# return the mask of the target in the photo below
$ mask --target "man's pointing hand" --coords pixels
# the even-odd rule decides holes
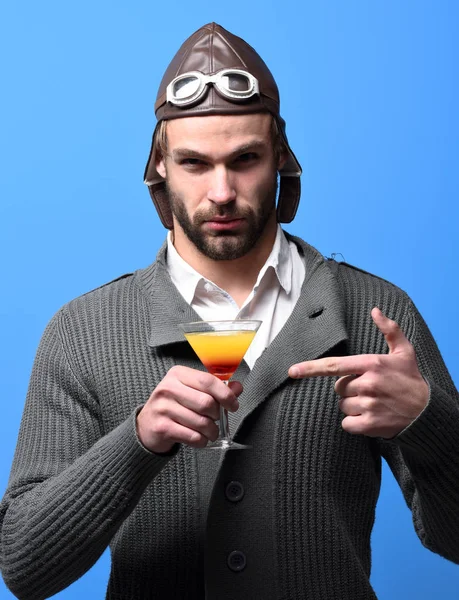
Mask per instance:
[[[371,313],[374,322],[384,336],[389,348],[389,354],[361,355],[338,357],[329,357],[300,363],[290,366],[289,376],[293,378],[303,378],[321,376],[339,376],[335,386],[336,393],[340,396],[339,408],[346,415],[342,422],[343,429],[349,433],[367,435],[373,437],[393,438],[416,419],[428,403],[429,395],[429,388],[418,369],[414,348],[397,324],[385,316],[378,308],[374,308]]]

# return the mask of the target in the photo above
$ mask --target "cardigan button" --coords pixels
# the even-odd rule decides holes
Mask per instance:
[[[240,482],[236,481],[232,481],[226,486],[225,493],[226,497],[229,501],[233,502],[237,502],[241,500],[244,496],[245,491],[243,486]]]
[[[228,555],[227,562],[228,566],[232,571],[237,572],[242,571],[246,566],[247,562],[246,557],[244,553],[240,551],[233,551]]]

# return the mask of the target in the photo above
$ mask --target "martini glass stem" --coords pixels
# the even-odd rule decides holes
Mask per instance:
[[[219,439],[224,440],[230,443],[231,441],[229,429],[228,414],[227,410],[220,406],[220,430]],[[223,380],[224,384],[228,387],[229,381],[228,380]]]

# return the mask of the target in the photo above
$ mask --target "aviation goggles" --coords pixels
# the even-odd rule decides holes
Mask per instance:
[[[185,106],[194,103],[204,95],[207,85],[212,83],[221,95],[234,101],[242,101],[260,93],[258,81],[254,76],[247,72],[239,69],[224,69],[213,75],[206,75],[198,71],[189,72],[178,76],[167,86],[166,93],[166,101],[178,106]]]

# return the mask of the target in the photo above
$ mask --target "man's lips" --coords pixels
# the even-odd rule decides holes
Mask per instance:
[[[228,231],[236,229],[240,227],[244,220],[245,219],[239,218],[231,218],[213,217],[212,219],[205,221],[204,225],[209,228],[215,231]]]

